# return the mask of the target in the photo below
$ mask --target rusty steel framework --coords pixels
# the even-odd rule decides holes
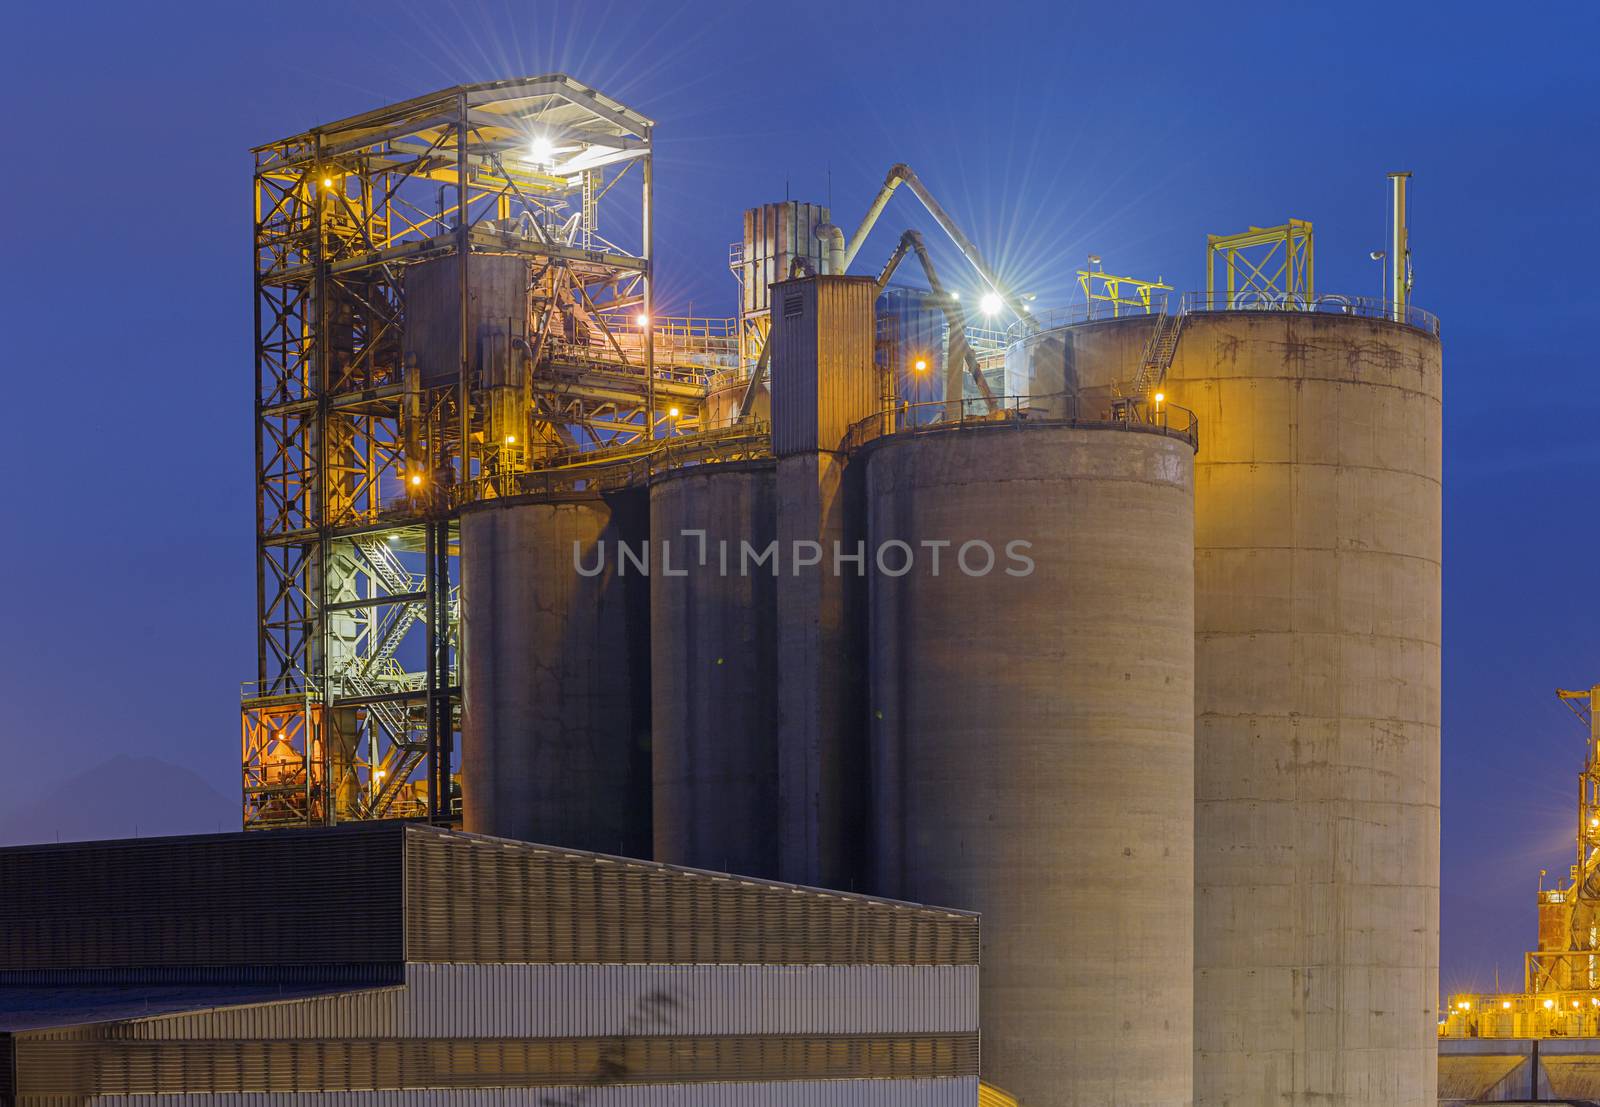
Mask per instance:
[[[737,336],[727,320],[655,319],[651,297],[652,120],[563,74],[452,88],[256,148],[254,184],[258,670],[243,698],[244,825],[251,828],[402,816],[448,823],[456,817],[454,754],[459,728],[454,514],[469,499],[526,492],[530,473],[571,466],[577,454],[648,450],[658,438],[698,430],[707,376],[736,363]],[[482,310],[494,272],[511,274],[514,309],[486,323]],[[407,312],[408,276],[432,315]]]

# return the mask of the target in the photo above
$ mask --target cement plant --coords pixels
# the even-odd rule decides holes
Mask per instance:
[[[1411,302],[1410,173],[1372,166],[1384,295],[1320,286],[1310,220],[1264,211],[1259,227],[1199,227],[1173,250],[1205,252],[1207,287],[1191,292],[1091,257],[1069,262],[1080,295],[1057,307],[1003,281],[928,167],[892,164],[865,206],[759,196],[727,214],[727,315],[672,317],[660,305],[653,120],[603,92],[559,74],[448,88],[257,146],[252,194],[257,651],[240,712],[241,829],[226,834],[0,848],[0,1103],[9,1104],[735,1105],[1434,1105],[1600,1093],[1600,738],[1590,738],[1574,871],[1542,890],[1526,985],[1493,995],[1439,996],[1442,351],[1439,319]],[[886,258],[862,246],[912,213],[929,215],[962,261],[936,270],[931,242],[909,229]],[[1570,695],[1586,726],[1600,726],[1587,691]]]

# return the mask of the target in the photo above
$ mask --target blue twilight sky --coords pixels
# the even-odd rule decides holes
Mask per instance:
[[[1538,868],[1565,871],[1583,736],[1551,689],[1600,681],[1600,638],[1588,570],[1600,532],[1594,507],[1593,292],[1585,277],[1595,253],[1600,21],[1592,4],[1373,4],[835,3],[794,4],[339,2],[249,4],[39,4],[10,10],[3,81],[16,112],[5,148],[5,426],[0,445],[10,483],[0,565],[7,595],[0,627],[0,817],[120,753],[184,765],[228,800],[237,793],[237,683],[252,673],[250,146],[381,104],[460,82],[565,70],[658,120],[658,245],[665,312],[732,313],[734,286],[724,264],[744,207],[785,196],[834,201],[841,223],[854,222],[892,161],[909,161],[1008,278],[1047,301],[1065,299],[1070,270],[1092,251],[1112,270],[1203,285],[1204,235],[1299,217],[1315,221],[1319,289],[1375,295],[1380,279],[1367,251],[1383,246],[1386,170],[1411,169],[1417,303],[1443,316],[1446,340],[1443,988],[1518,981]],[[903,225],[927,222],[903,197],[862,256],[875,265]],[[49,817],[65,837],[85,825],[69,788]]]

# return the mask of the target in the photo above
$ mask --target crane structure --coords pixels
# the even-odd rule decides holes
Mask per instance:
[[[997,302],[1012,311],[1023,334],[1036,328],[1029,306],[998,279],[975,244],[964,233],[909,166],[899,162],[890,168],[883,184],[848,241],[842,241],[842,232],[830,224],[818,229],[829,246],[823,256],[820,272],[846,274],[898,188],[905,183],[979,276]],[[938,289],[938,281],[919,234],[912,238],[903,236],[879,277],[880,289],[886,285],[908,250],[915,249],[931,286]],[[737,412],[740,419],[748,418],[753,409],[753,401],[767,373],[771,350],[764,343]],[[980,374],[973,370],[986,402],[992,406],[993,399]],[[952,307],[949,312],[953,329],[959,316]]]

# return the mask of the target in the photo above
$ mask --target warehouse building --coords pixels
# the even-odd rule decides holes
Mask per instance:
[[[307,1093],[336,1093],[339,1104],[578,1104],[969,1105],[978,1101],[978,920],[975,915],[391,822],[339,828],[22,847],[0,850],[0,1102],[7,1106],[188,1103],[249,1104],[308,1102]]]

